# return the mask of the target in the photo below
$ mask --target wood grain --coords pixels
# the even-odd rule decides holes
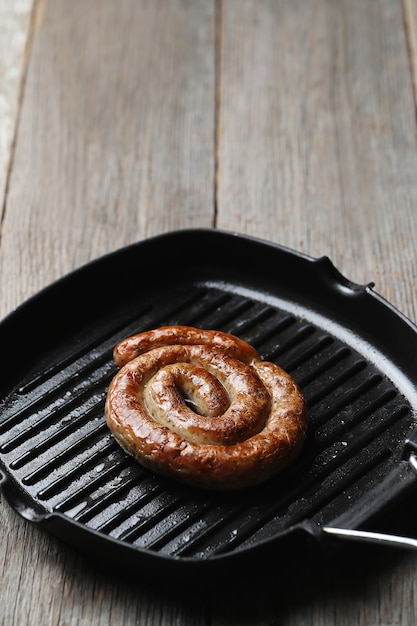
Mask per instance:
[[[417,116],[417,4],[415,0],[403,0],[404,21],[405,25],[406,35],[408,40],[410,64],[410,68],[414,93],[414,99]]]
[[[94,257],[140,239],[163,231],[192,226],[211,226],[213,221],[214,170],[214,2],[193,3],[185,0],[134,1],[63,1],[44,2],[33,45],[3,228],[4,233],[0,285],[3,296],[3,313],[56,278]]]
[[[271,0],[224,3],[222,24],[220,129],[219,136],[218,225],[258,235],[317,256],[328,255],[347,277],[359,283],[376,282],[376,288],[413,318],[417,318],[414,295],[417,272],[416,245],[417,168],[415,110],[401,3],[391,0],[374,3],[357,0],[341,2],[304,2],[278,3]]]
[[[13,146],[19,113],[19,101],[22,94],[26,66],[25,62],[29,38],[30,22],[33,0],[19,0],[12,3],[7,0],[0,0],[0,139],[0,186],[1,214],[4,208],[4,201],[9,174],[11,166]]]

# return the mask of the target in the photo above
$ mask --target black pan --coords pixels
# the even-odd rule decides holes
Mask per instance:
[[[274,559],[285,550],[332,549],[335,534],[350,538],[392,542],[415,547],[415,541],[356,532],[417,487],[417,447],[416,420],[417,396],[417,328],[373,290],[372,284],[360,286],[345,279],[326,257],[314,259],[283,247],[238,234],[206,229],[174,232],[149,239],[103,257],[66,276],[23,304],[0,323],[0,342],[9,361],[0,381],[0,483],[6,500],[23,518],[38,524],[74,546],[112,566],[123,565],[150,579],[175,581],[211,579],[232,572],[244,575],[248,568]],[[103,409],[108,384],[116,370],[111,353],[116,342],[128,335],[162,325],[178,323],[232,332],[255,346],[264,357],[281,365],[295,378],[306,396],[310,417],[308,437],[300,458],[286,471],[261,486],[236,493],[220,494],[184,486],[146,471],[124,453],[107,430]]]

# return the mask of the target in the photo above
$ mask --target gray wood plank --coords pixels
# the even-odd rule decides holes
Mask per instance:
[[[347,277],[359,283],[376,282],[376,289],[413,318],[417,318],[415,299],[417,229],[415,215],[417,199],[415,112],[401,2],[397,0],[328,2],[284,2],[243,0],[239,3],[225,2],[222,23],[220,127],[218,153],[218,226],[255,234],[316,256],[328,255]]]
[[[417,114],[417,2],[414,0],[403,0],[404,19],[409,51],[410,67],[414,92],[414,98],[416,110],[416,116]]]
[[[0,0],[0,139],[0,216],[4,207],[4,198],[11,164],[13,143],[18,119],[19,103],[25,72],[25,52],[27,48],[30,29],[31,15],[33,0],[21,0],[12,3],[8,0]]]
[[[0,285],[3,295],[3,313],[49,282],[94,257],[156,233],[191,226],[209,226],[213,223],[214,164],[214,3],[182,0],[149,2],[137,0],[73,2],[63,0],[45,4],[42,21],[34,40],[4,221]]]

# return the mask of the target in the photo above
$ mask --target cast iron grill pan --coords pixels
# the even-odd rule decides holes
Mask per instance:
[[[0,464],[3,493],[13,508],[26,519],[36,522],[72,545],[116,565],[131,566],[152,579],[175,576],[177,580],[234,571],[274,556],[288,546],[327,542],[322,527],[357,528],[379,514],[389,504],[415,488],[417,475],[408,458],[417,450],[415,429],[417,336],[415,326],[373,291],[372,285],[360,286],[345,280],[327,258],[313,259],[288,249],[242,235],[212,230],[183,230],[155,237],[108,255],[59,280],[10,314],[0,325],[0,339],[6,354],[17,356],[1,377]],[[107,387],[116,370],[111,354],[115,343],[128,335],[162,325],[178,323],[232,332],[252,344],[265,358],[279,364],[293,376],[306,396],[310,417],[308,437],[302,455],[288,470],[261,486],[236,493],[220,494],[183,486],[145,470],[123,452],[110,435],[103,416]]]

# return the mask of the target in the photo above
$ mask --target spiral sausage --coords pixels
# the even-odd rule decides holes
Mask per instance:
[[[109,428],[122,448],[147,468],[191,485],[220,490],[237,489],[257,484],[264,481],[288,465],[300,453],[307,427],[307,413],[303,395],[293,379],[277,365],[264,361],[253,347],[233,335],[212,330],[202,330],[186,326],[166,326],[130,337],[118,344],[113,352],[115,361],[121,368],[110,384],[106,402],[106,417]]]

